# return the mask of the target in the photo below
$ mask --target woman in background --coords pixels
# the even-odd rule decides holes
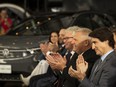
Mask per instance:
[[[2,8],[0,11],[0,35],[3,35],[7,33],[11,27],[12,26],[12,22],[11,18],[8,17],[7,9],[6,8]]]
[[[58,38],[59,38],[57,33],[55,32],[53,32],[50,34],[49,41],[45,43],[41,43],[40,45],[41,51],[42,53],[38,56],[42,58],[38,58],[39,62],[40,61],[38,64],[31,73],[28,77],[25,77],[21,74],[20,76],[21,80],[24,84],[24,85],[28,86],[30,83],[30,79],[35,76],[41,75],[46,73],[50,74],[53,73],[49,67],[49,65],[47,61],[46,60],[45,56],[48,51],[50,52],[48,53],[56,53],[58,50]],[[32,80],[31,83],[32,84],[33,84]]]
[[[48,48],[49,46],[49,51],[56,52],[59,50],[59,45],[60,47],[59,41],[59,37],[57,32],[52,32],[50,35],[49,39],[49,43],[48,46],[49,44]]]

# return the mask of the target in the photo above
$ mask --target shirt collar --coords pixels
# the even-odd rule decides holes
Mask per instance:
[[[73,51],[71,51],[71,53],[73,56],[75,52]]]
[[[72,51],[70,52],[72,56],[74,55],[75,51]],[[69,51],[67,51],[65,55],[67,55]]]
[[[106,57],[108,55],[115,50],[113,49],[107,52],[107,53],[102,56],[101,55],[101,59],[103,62]]]

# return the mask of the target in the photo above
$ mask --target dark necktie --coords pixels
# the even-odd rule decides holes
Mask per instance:
[[[70,61],[70,58],[72,55],[69,51],[66,56],[67,61],[67,65]]]
[[[102,62],[102,60],[100,58],[99,61],[95,68],[94,69],[90,76],[90,81],[92,81],[95,75],[96,70],[98,69]]]
[[[65,78],[59,77],[58,80],[57,86],[55,87],[62,87],[64,79]],[[66,59],[67,61],[66,66],[68,67],[70,60],[70,58],[72,55],[69,51],[66,55]]]

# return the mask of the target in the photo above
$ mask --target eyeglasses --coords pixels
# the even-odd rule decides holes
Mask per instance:
[[[68,40],[69,39],[74,37],[65,37],[64,40]]]

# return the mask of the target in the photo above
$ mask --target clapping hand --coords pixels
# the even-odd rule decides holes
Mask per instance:
[[[84,59],[82,55],[79,55],[77,60],[76,63],[76,70],[73,69],[72,66],[70,67],[68,72],[71,77],[74,77],[78,79],[79,80],[83,80],[85,78],[87,69],[88,68],[88,64],[85,60],[84,62]]]
[[[46,58],[47,60],[52,69],[62,71],[66,66],[66,61],[67,63],[66,58],[67,57],[63,57],[58,53],[53,53],[55,54],[47,55]]]
[[[49,51],[48,44],[48,42],[44,42],[46,43],[41,43],[40,46],[41,51],[45,54]]]
[[[76,62],[76,68],[77,70],[80,69],[82,73],[86,73],[86,72],[88,68],[88,64],[84,59],[82,55],[79,55]]]

